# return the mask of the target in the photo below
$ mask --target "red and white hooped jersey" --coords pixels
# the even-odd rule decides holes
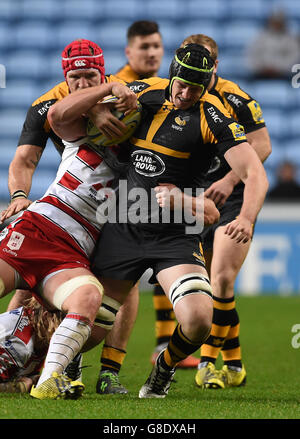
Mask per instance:
[[[25,376],[36,374],[41,370],[47,352],[47,348],[41,354],[34,351],[34,330],[30,322],[28,311],[25,308],[21,307],[10,311],[0,314],[0,382],[9,380],[16,377]]]
[[[27,210],[34,212],[42,216],[50,222],[58,227],[68,234],[84,252],[89,258],[93,250],[103,224],[99,224],[96,215],[98,206],[104,201],[103,195],[98,193],[99,189],[110,187],[115,177],[115,175],[111,168],[105,162],[100,154],[93,149],[86,143],[87,138],[74,142],[64,142],[65,148],[62,156],[62,160],[55,179],[42,198],[31,204]]]

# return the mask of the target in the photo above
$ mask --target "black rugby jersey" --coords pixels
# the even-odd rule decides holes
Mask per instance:
[[[243,125],[246,134],[257,130],[265,126],[262,111],[259,103],[243,90],[235,83],[229,80],[220,77],[216,75],[215,82],[209,93],[215,96],[219,99],[230,114],[239,124]],[[202,182],[205,187],[209,187],[214,182],[224,177],[231,169],[230,167],[222,155],[216,155],[208,172],[203,179]],[[235,192],[242,192],[244,187],[243,183],[236,185]]]
[[[142,120],[130,141],[130,164],[127,175],[128,205],[128,211],[136,206],[136,196],[143,197],[145,192],[138,193],[141,188],[148,193],[148,206],[145,212],[149,225],[154,217],[157,218],[157,212],[153,211],[154,205],[159,210],[156,201],[152,201],[152,208],[150,214],[150,205],[151,199],[154,195],[152,189],[160,182],[171,183],[181,188],[195,188],[194,176],[208,171],[212,160],[215,155],[223,156],[226,151],[232,147],[246,141],[244,130],[230,115],[217,97],[207,93],[191,108],[187,110],[177,109],[169,100],[168,92],[169,80],[160,78],[151,78],[140,81],[135,81],[127,86],[136,92],[143,109]],[[146,222],[144,214],[142,219]]]

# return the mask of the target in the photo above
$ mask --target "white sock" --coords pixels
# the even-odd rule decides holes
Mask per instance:
[[[37,384],[37,386],[41,384],[51,376],[53,372],[62,373],[63,371],[73,359],[81,350],[83,346],[89,337],[91,332],[91,325],[88,319],[76,313],[68,313],[54,333],[51,339],[45,361],[44,368]]]

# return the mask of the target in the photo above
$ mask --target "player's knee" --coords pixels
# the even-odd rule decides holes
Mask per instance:
[[[116,315],[121,305],[122,304],[113,299],[105,295],[104,295],[102,299],[102,302],[97,314],[95,320],[94,324],[103,328],[107,330],[111,330],[115,321],[116,317]]]
[[[209,279],[205,276],[200,273],[196,272],[187,274],[180,277],[171,285],[169,292],[169,297],[174,309],[178,302],[187,297],[191,295],[204,295],[212,298],[212,291]]]
[[[232,270],[221,270],[216,274],[214,275],[213,284],[217,287],[213,289],[220,292],[220,294],[224,293],[225,295],[227,290],[232,290],[234,286],[236,275],[234,271]]]
[[[94,276],[90,275],[83,275],[72,278],[61,284],[56,290],[53,297],[53,304],[58,310],[63,310],[68,302],[69,304],[66,308],[70,308],[70,301],[71,303],[77,307],[82,303],[83,307],[89,310],[93,313],[93,309],[96,312],[100,305],[103,294],[103,288],[101,284]]]

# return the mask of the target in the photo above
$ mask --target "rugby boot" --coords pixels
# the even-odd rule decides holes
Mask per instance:
[[[99,378],[97,382],[96,388],[96,392],[99,394],[127,394],[128,390],[123,386],[120,383],[118,374],[119,373],[108,370],[103,370],[105,371],[100,371]]]
[[[84,384],[78,381],[72,381],[64,375],[61,375],[55,372],[53,372],[51,377],[36,387],[33,385],[30,392],[30,396],[34,398],[41,399],[78,399],[82,394],[85,388]]]
[[[242,366],[242,368],[231,366],[224,365],[221,371],[222,375],[222,379],[224,383],[225,387],[237,387],[244,386],[246,383],[246,371],[244,366]]]
[[[166,369],[162,367],[160,359],[162,358],[164,351],[162,351],[158,356],[155,364],[147,380],[140,390],[139,393],[139,398],[163,398],[167,395],[176,370],[175,368],[171,369]]]
[[[198,364],[198,370],[195,377],[196,385],[204,389],[216,389],[225,388],[225,384],[223,378],[223,373],[217,370],[212,362],[204,362]]]

